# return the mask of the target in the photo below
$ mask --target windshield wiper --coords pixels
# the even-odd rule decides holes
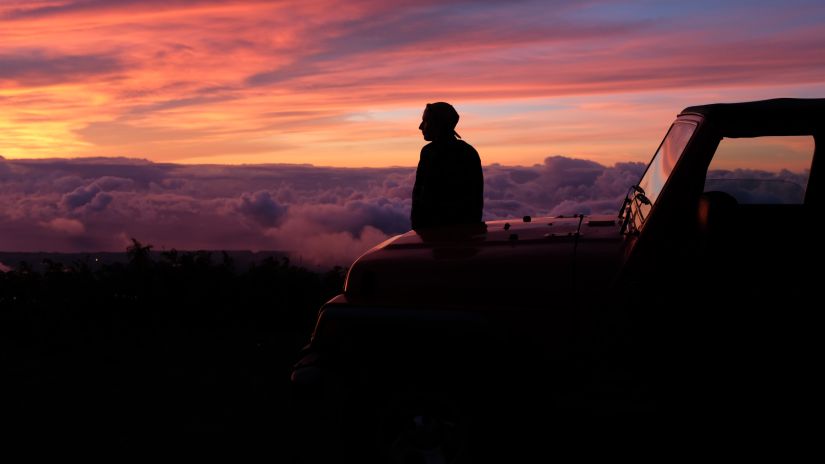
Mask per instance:
[[[644,189],[638,185],[632,185],[631,187],[636,193],[633,198],[634,200],[638,199],[641,203],[647,205],[651,205],[651,202],[646,196]]]
[[[643,188],[637,184],[635,184],[630,186],[622,206],[619,213],[619,218],[623,221],[620,229],[621,233],[629,234],[638,232],[638,230],[635,226],[635,222],[631,220],[634,215],[632,204],[637,201],[642,205],[651,205],[652,203],[648,197],[647,197]],[[639,215],[643,223],[645,218],[641,216],[641,211],[637,210],[635,214]],[[631,231],[631,226],[633,230]]]

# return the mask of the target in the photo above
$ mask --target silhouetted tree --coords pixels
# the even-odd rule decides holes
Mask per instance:
[[[130,264],[140,268],[145,267],[151,262],[151,256],[150,252],[153,247],[151,244],[147,245],[144,245],[135,238],[131,238],[132,243],[133,244],[127,247],[127,254]]]

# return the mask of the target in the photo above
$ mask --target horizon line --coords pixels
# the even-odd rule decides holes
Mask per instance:
[[[58,161],[90,162],[120,161],[122,165],[168,165],[194,167],[203,166],[238,167],[302,167],[324,169],[415,169],[418,164],[406,165],[360,166],[317,165],[310,163],[210,163],[160,162],[148,159],[123,156],[91,156],[32,158],[8,157],[0,154],[0,162],[4,161],[30,163],[44,163]],[[632,160],[617,161],[611,165],[601,163],[590,158],[556,154],[557,155],[547,155],[543,159],[532,164],[504,164],[496,162],[486,164],[482,163],[482,166],[518,167],[533,167],[543,165],[546,159],[556,157],[594,162],[607,167],[615,166],[616,163],[631,162],[637,162]]]

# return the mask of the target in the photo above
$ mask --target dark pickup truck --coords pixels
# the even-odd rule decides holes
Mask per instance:
[[[803,417],[816,418],[822,394],[820,325],[822,238],[815,220],[823,210],[822,172],[825,161],[825,99],[779,99],[753,102],[696,106],[684,109],[673,122],[638,184],[630,185],[615,215],[536,217],[406,232],[373,248],[351,265],[344,291],[321,308],[314,333],[292,373],[299,427],[314,445],[300,444],[308,459],[352,458],[394,462],[454,462],[544,460],[563,449],[584,451],[614,440],[642,448],[669,443],[672,454],[684,449],[761,450],[771,442],[788,450],[816,442]]]

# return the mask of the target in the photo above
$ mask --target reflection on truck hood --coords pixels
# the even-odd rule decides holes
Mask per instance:
[[[453,226],[420,231],[411,231],[382,243],[363,255],[353,264],[347,277],[346,294],[351,302],[400,306],[421,305],[445,307],[474,305],[486,307],[515,306],[542,306],[557,293],[572,292],[576,285],[576,250],[591,258],[594,254],[583,250],[596,247],[600,256],[606,251],[612,260],[619,256],[620,235],[613,216],[534,217],[529,223],[522,220],[496,221],[470,226]]]

